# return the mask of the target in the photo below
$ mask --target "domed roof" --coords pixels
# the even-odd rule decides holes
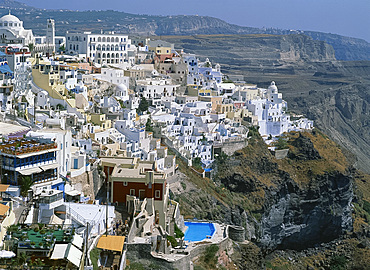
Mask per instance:
[[[20,22],[20,20],[15,16],[10,14],[6,14],[8,15],[5,15],[0,18],[0,22]]]
[[[115,90],[118,91],[127,91],[127,89],[128,89],[126,85],[122,84],[120,84],[116,86]]]

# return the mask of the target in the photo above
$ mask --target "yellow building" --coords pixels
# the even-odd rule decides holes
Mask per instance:
[[[90,115],[90,120],[94,125],[98,125],[99,126],[103,129],[108,129],[112,127],[112,125],[111,120],[106,119],[106,115],[104,114],[98,114],[94,113]]]
[[[151,52],[155,52],[158,55],[166,55],[171,54],[171,47],[150,47],[147,49]]]
[[[226,113],[226,114],[233,111],[233,104],[217,104],[216,108],[216,112],[221,114]]]
[[[217,91],[216,91],[209,89],[205,89],[200,85],[192,84],[188,84],[186,89],[187,95],[192,96],[217,96]]]
[[[39,87],[45,90],[49,93],[49,96],[55,99],[59,99],[63,100],[68,93],[68,92],[64,84],[60,81],[59,66],[52,66],[49,62],[45,62],[36,57],[35,63],[32,68],[32,75],[34,83]]]
[[[212,103],[212,111],[215,112],[217,108],[218,105],[222,104],[222,97],[220,96],[199,96],[199,100],[201,101],[210,102]]]
[[[249,123],[253,125],[258,125],[258,116],[254,116],[251,112],[246,109],[241,108],[234,111],[228,112],[226,115],[226,117],[230,119],[240,123],[244,125],[246,125]]]

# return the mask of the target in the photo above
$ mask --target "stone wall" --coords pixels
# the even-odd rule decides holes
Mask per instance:
[[[94,200],[96,195],[103,184],[103,180],[99,175],[98,171],[96,167],[92,167],[91,171],[87,172],[84,173],[76,177],[71,178],[71,184],[74,185],[75,189],[79,191],[83,192],[84,196],[90,196],[91,199]]]
[[[275,150],[274,154],[276,159],[282,159],[286,157],[288,155],[289,149],[284,149],[280,150]]]
[[[219,149],[225,153],[230,156],[234,154],[235,151],[242,149],[248,145],[248,141],[246,139],[245,141],[227,142],[223,143],[222,146],[219,147]],[[216,153],[216,148],[215,151]]]
[[[191,270],[191,263],[195,258],[200,256],[205,251],[207,247],[213,243],[199,245],[195,249],[191,250],[189,254],[184,256],[180,259],[173,262],[168,261],[151,255],[151,244],[141,244],[127,244],[127,259],[131,262],[138,262],[144,265],[144,266],[155,265],[159,267],[159,269],[166,269]],[[218,245],[220,250],[230,249],[229,248],[232,244],[232,240],[226,238],[216,245]]]

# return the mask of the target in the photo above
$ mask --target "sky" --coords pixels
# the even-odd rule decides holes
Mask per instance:
[[[324,32],[365,39],[370,43],[370,0],[184,0],[180,1],[174,0],[129,0],[17,0],[31,6],[48,9],[93,10],[114,10],[137,14],[160,15],[200,15],[216,17],[226,21],[226,22],[243,26],[303,30]]]

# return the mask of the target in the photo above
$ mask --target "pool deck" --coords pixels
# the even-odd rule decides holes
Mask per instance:
[[[190,242],[186,241],[185,242],[185,248],[177,248],[173,249],[173,253],[167,254],[152,252],[152,256],[163,259],[169,262],[173,262],[178,260],[184,258],[184,256],[189,256],[189,254],[200,246],[202,245],[217,244],[221,243],[223,240],[228,239],[228,236],[224,237],[224,232],[227,227],[227,225],[220,224],[216,223],[213,223],[216,229],[214,234],[212,238],[210,239],[205,239],[201,241]],[[180,254],[182,253],[187,253],[185,254]]]
[[[206,241],[204,240],[212,239],[215,234],[217,230],[215,226],[215,223],[209,222],[192,222],[186,221],[185,224],[184,234],[185,234],[184,240],[186,243],[195,242]],[[194,236],[196,238],[200,237],[205,237],[199,240],[195,240],[194,241]],[[202,236],[200,236],[196,233],[198,232],[199,233],[200,230],[202,232]],[[209,234],[203,231],[206,230],[208,229],[210,230]],[[203,224],[202,225],[201,227],[196,226],[199,224]],[[186,226],[187,222],[192,224],[187,224],[190,226]],[[189,240],[185,240],[185,238],[189,238],[187,239]],[[188,239],[192,237],[193,239]],[[196,232],[195,232],[193,231],[198,231]]]

